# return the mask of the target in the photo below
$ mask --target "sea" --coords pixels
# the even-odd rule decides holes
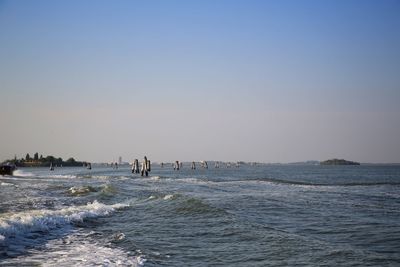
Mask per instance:
[[[175,171],[170,164],[162,166],[153,164],[149,177],[132,174],[129,166],[122,166],[116,170],[105,166],[95,166],[90,170],[80,167],[60,167],[51,172],[48,168],[20,168],[11,176],[0,176],[0,266],[400,266],[400,166],[392,165],[330,166],[311,165],[243,164],[239,167],[200,168],[192,170],[187,162],[180,171]]]

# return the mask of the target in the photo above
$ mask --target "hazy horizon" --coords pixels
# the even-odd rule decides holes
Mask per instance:
[[[393,0],[373,1],[203,1],[195,2],[173,1],[40,1],[0,1],[0,123],[1,127],[0,160],[36,153],[93,162],[112,162],[121,157],[128,162],[146,155],[153,161],[198,161],[205,160],[285,163],[336,158],[372,163],[400,163],[400,1]]]

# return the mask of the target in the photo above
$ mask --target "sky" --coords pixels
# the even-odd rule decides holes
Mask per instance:
[[[226,161],[291,162],[340,158],[362,162],[391,163],[400,161],[400,0],[314,0],[270,1],[240,0],[180,1],[176,0],[124,1],[27,1],[0,1],[0,161],[35,153],[95,162],[110,162],[122,157],[125,162],[146,156],[155,162],[180,160],[185,161],[216,160]]]

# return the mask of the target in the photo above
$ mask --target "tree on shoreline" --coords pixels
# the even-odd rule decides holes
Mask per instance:
[[[17,159],[16,155],[13,160],[12,159],[4,161],[4,163],[10,163],[14,164],[19,167],[46,167],[50,165],[51,164],[61,166],[83,166],[84,162],[77,161],[73,158],[72,157],[65,161],[60,157],[57,158],[51,155],[44,157],[40,155],[36,152],[33,158],[31,158],[29,153],[26,154],[25,158]]]

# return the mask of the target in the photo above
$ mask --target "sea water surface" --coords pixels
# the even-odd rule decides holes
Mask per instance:
[[[181,171],[175,171],[170,167],[154,166],[149,178],[131,174],[129,166],[114,170],[108,167],[95,167],[91,170],[80,168],[57,168],[52,173],[46,168],[22,168],[16,171],[13,176],[0,176],[0,266],[400,266],[400,166],[363,165],[359,166],[341,166],[243,165],[239,168],[215,168],[191,170],[187,163]]]

